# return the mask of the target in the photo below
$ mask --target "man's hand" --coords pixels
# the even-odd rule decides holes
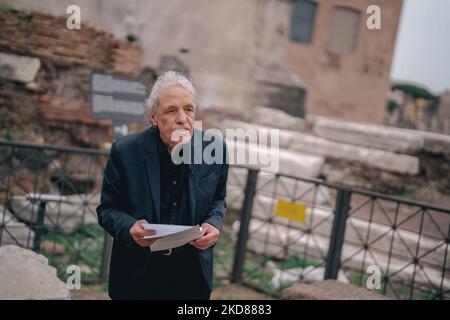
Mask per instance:
[[[143,226],[143,225],[149,223],[145,220],[139,220],[131,227],[130,232],[131,235],[133,239],[136,243],[142,247],[148,247],[154,243],[155,241],[159,239],[160,238],[144,239],[143,237],[148,235],[152,235],[155,234],[155,230],[145,230]]]
[[[205,223],[201,225],[203,232],[203,236],[197,239],[190,242],[190,244],[197,248],[198,249],[203,250],[208,248],[214,245],[218,240],[220,235],[220,231],[216,228],[210,224],[206,223]]]

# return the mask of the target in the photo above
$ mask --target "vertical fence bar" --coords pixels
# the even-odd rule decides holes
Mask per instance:
[[[346,221],[350,209],[351,191],[339,189],[337,195],[332,229],[331,231],[329,248],[326,262],[325,279],[337,279],[338,274],[340,267],[341,254],[345,235]]]
[[[2,185],[2,189],[0,195],[0,199],[4,201],[0,204],[3,205],[2,219],[2,223],[0,227],[0,245],[2,245],[3,234],[7,232],[3,230],[6,230],[6,213],[7,203],[9,202],[9,198],[12,170],[13,154],[15,154],[15,146],[5,146],[0,144],[0,150],[2,154],[3,160],[2,158],[1,164],[6,166],[6,170],[7,174],[6,173],[6,181],[4,189],[2,181],[4,181],[0,180],[0,184]],[[4,179],[5,177],[3,174],[1,179]],[[28,246],[28,240],[26,245]],[[5,193],[3,197],[3,192]]]
[[[439,292],[436,297],[436,299],[443,300],[445,299],[444,286],[443,288],[447,268],[446,267],[447,261],[448,263],[447,257],[448,259],[448,249],[450,241],[450,223],[448,227],[447,237],[445,240],[446,246],[445,244],[444,258],[443,262],[441,280],[439,290]]]
[[[113,239],[105,230],[104,235],[104,240],[102,253],[102,257],[99,277],[101,282],[106,282],[108,279],[108,275],[110,260],[112,248],[113,240]]]
[[[36,224],[34,230],[35,233],[33,243],[33,251],[39,253],[41,244],[42,235],[44,227],[44,223],[46,207],[46,201],[40,201],[38,210],[37,215]]]
[[[256,189],[257,177],[259,171],[254,169],[249,169],[247,179],[244,198],[243,204],[241,212],[241,217],[240,226],[236,248],[235,253],[231,280],[233,283],[237,283],[241,282],[242,271],[245,259],[246,244],[248,239],[248,232],[254,198]]]

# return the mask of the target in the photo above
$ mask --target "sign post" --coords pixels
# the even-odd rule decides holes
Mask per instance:
[[[113,121],[113,135],[114,139],[128,134],[128,129],[127,124],[130,122],[143,122],[145,119],[145,100],[148,94],[146,84],[142,81],[135,79],[109,75],[93,72],[91,76],[91,117],[99,119],[109,119]]]

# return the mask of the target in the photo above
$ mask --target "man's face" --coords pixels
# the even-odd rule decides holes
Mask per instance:
[[[193,131],[195,115],[195,109],[191,93],[178,84],[167,88],[161,89],[158,96],[156,112],[150,115],[153,121],[159,129],[162,142],[163,142],[170,152],[173,147],[179,143],[184,143],[188,142],[192,135]]]

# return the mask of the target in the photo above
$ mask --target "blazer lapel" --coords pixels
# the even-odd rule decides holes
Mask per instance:
[[[188,196],[189,200],[191,215],[191,223],[192,225],[196,224],[196,196],[195,191],[198,187],[198,177],[197,170],[201,164],[194,164],[194,157],[195,151],[199,152],[203,152],[202,147],[202,132],[198,130],[194,130],[193,137],[191,140],[191,156],[190,154],[191,163],[187,165],[188,167],[188,176],[189,186],[188,190],[189,194]]]
[[[196,177],[191,169],[188,172],[188,184],[189,182],[188,191],[188,197],[191,219],[191,225],[195,225],[196,221],[196,203],[195,190],[197,187],[197,182]],[[193,165],[189,165],[187,166],[194,167]]]
[[[160,219],[160,201],[161,196],[160,183],[160,166],[157,148],[155,133],[154,129],[149,129],[149,136],[148,141],[146,145],[147,153],[145,159],[144,159],[146,167],[147,179],[149,183],[154,205],[156,216],[156,222],[154,223],[159,223]]]

